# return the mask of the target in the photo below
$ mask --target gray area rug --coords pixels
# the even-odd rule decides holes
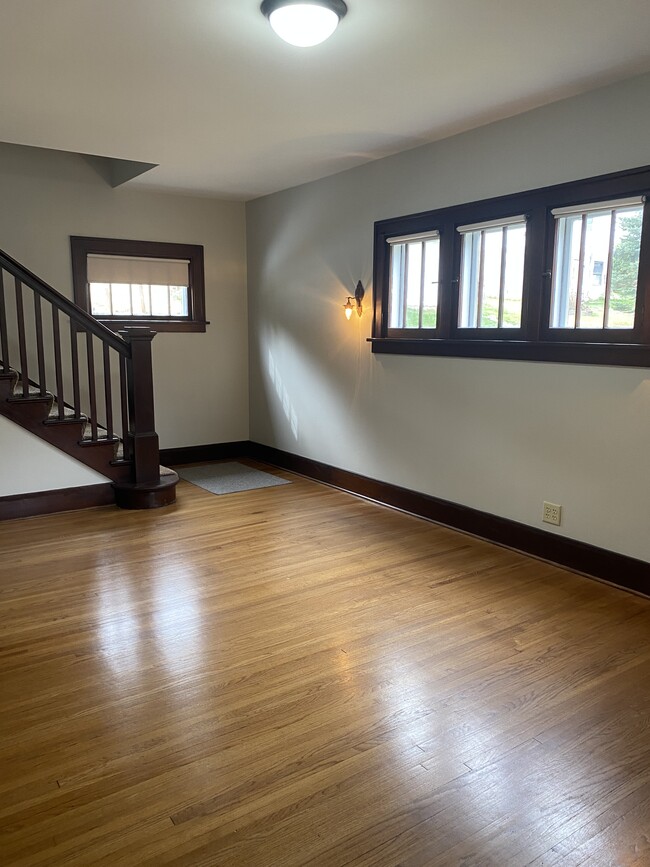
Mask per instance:
[[[281,485],[289,484],[289,481],[265,472],[251,468],[236,462],[226,462],[181,468],[177,470],[179,477],[215,494],[219,495]]]

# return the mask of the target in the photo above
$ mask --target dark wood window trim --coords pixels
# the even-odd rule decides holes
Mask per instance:
[[[100,254],[189,260],[189,315],[185,317],[128,317],[96,316],[100,322],[115,331],[131,326],[147,326],[158,332],[205,332],[208,324],[205,317],[204,261],[202,246],[176,243],[71,236],[72,273],[75,303],[87,312],[91,312],[87,271],[87,258],[89,254]]]
[[[373,353],[488,358],[553,362],[650,367],[650,165],[584,180],[382,221],[375,223],[374,246],[374,315],[371,341]],[[643,216],[635,324],[633,329],[563,329],[550,327],[551,281],[555,241],[555,220],[551,209],[628,197],[638,195],[649,196]],[[460,272],[461,243],[458,226],[509,217],[525,213],[527,221],[522,328],[510,330],[458,327],[458,287]],[[440,232],[440,273],[438,326],[435,330],[391,329],[388,322],[390,247],[388,239],[432,231]]]

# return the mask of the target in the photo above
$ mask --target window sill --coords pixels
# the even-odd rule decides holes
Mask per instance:
[[[206,326],[210,324],[209,322],[192,320],[166,320],[144,319],[130,319],[118,320],[110,318],[95,317],[100,323],[115,332],[131,327],[146,327],[157,333],[166,332],[189,333],[201,333],[206,332]]]
[[[633,344],[576,343],[482,340],[463,340],[404,338],[375,338],[367,338],[371,344],[373,353],[386,354],[475,358],[605,365],[636,367],[650,367],[650,345]]]

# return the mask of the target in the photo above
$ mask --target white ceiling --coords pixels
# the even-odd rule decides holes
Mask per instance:
[[[293,48],[279,40],[259,11],[259,0],[2,0],[0,7],[0,141],[159,164],[132,184],[236,198],[251,198],[320,177],[650,69],[650,0],[348,0],[349,12],[330,41],[310,49]]]

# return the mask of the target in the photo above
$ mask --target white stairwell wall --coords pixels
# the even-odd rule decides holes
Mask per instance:
[[[0,415],[0,442],[3,455],[0,461],[0,497],[49,490],[57,490],[72,487],[109,483],[110,480],[25,430],[6,418]]]

